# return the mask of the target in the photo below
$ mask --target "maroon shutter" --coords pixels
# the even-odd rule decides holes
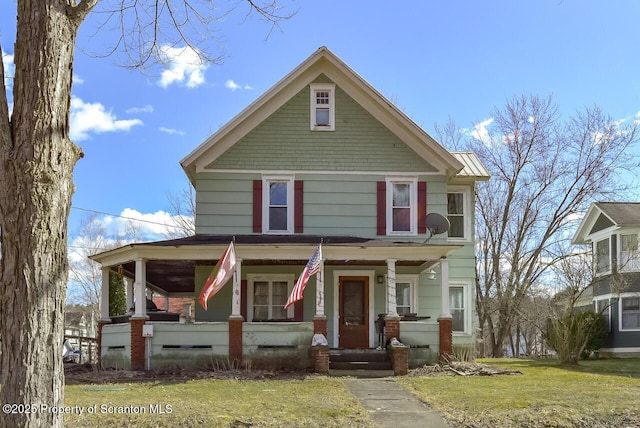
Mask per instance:
[[[254,180],[253,183],[253,233],[262,233],[262,180]]]
[[[294,183],[294,233],[303,233],[304,229],[303,220],[304,222],[304,182],[297,180]]]
[[[426,226],[427,204],[427,183],[422,181],[418,182],[418,207],[417,211],[418,223],[418,233],[422,234],[426,233]]]
[[[302,322],[303,320],[303,309],[304,303],[303,299],[294,303],[294,321],[298,322]]]
[[[246,322],[247,318],[247,304],[248,300],[247,291],[248,287],[247,286],[247,280],[241,280],[241,314]]]
[[[377,235],[386,235],[386,182],[382,181],[377,183]]]

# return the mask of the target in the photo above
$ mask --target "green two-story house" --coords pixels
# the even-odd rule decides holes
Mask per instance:
[[[167,364],[206,364],[219,358],[302,366],[314,365],[309,351],[315,333],[325,336],[329,348],[377,348],[394,336],[410,350],[410,362],[433,361],[451,352],[454,345],[474,346],[477,325],[474,300],[474,182],[489,179],[487,171],[472,152],[449,152],[329,50],[322,47],[183,159],[181,163],[197,193],[196,235],[182,239],[130,245],[92,257],[104,267],[101,334],[102,364],[130,367],[157,367]],[[208,303],[208,310],[198,305],[178,321],[169,314],[148,313],[145,303],[149,290],[170,297],[197,297],[211,270],[232,240],[236,255],[236,275]],[[133,309],[129,316],[110,319],[108,312],[108,272],[118,270],[126,277]],[[302,300],[285,310],[284,305],[302,269],[319,245],[323,246],[320,271],[309,280]],[[385,319],[384,336],[379,336],[375,321],[380,317]]]

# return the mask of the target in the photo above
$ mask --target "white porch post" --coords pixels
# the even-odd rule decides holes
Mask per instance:
[[[110,267],[104,267],[104,265],[101,269],[102,276],[101,289],[100,312],[100,320],[110,322],[109,311],[109,285]]]
[[[388,315],[397,316],[396,285],[396,265],[395,267],[396,259],[387,259],[387,289]]]
[[[320,260],[320,265],[318,273],[316,277],[316,309],[315,316],[317,317],[321,316],[325,316],[324,305],[324,260]]]
[[[232,317],[241,317],[241,273],[242,259],[236,257],[236,263],[235,272],[233,278],[232,308]]]
[[[126,296],[126,307],[127,311],[129,311],[133,308],[134,302],[134,296],[133,298],[134,290],[134,281],[131,279],[125,276],[124,280]]]
[[[452,318],[450,311],[449,286],[449,266],[448,259],[444,257],[440,259],[441,275],[441,314],[439,318]]]
[[[142,317],[146,317],[146,260],[141,258],[135,259],[135,279],[134,288],[135,308],[134,317],[138,318]]]

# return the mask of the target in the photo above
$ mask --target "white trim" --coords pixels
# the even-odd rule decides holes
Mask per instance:
[[[327,83],[313,83],[309,85],[310,89],[310,130],[315,131],[335,131],[335,84]],[[316,100],[316,92],[329,92],[329,103],[326,108],[329,110],[329,121],[328,125],[317,125],[316,120],[316,111],[318,107]]]
[[[388,175],[385,177],[386,185],[386,232],[387,236],[413,236],[417,235],[417,214],[418,208],[417,203],[418,199],[417,188],[418,179],[416,175],[398,176],[392,176]],[[410,231],[393,231],[393,184],[409,184],[410,196],[409,206],[410,210]]]
[[[472,328],[472,303],[471,292],[470,290],[471,286],[469,282],[463,281],[450,281],[449,284],[449,290],[453,287],[459,288],[463,288],[463,301],[465,306],[464,311],[465,318],[464,319],[464,331],[453,331],[453,334],[458,336],[467,335],[471,334]]]
[[[396,276],[396,294],[397,290],[398,283],[410,283],[410,312],[417,313],[418,309],[417,305],[418,301],[417,299],[418,297],[417,293],[418,287],[417,288],[418,280],[418,274],[401,274]],[[397,312],[397,305],[396,310]]]
[[[344,170],[340,171],[336,170],[260,170],[264,174],[274,175],[278,174],[295,175],[299,174],[312,175],[360,175],[379,176],[381,177],[387,174],[395,176],[402,176],[402,172],[392,172],[371,170],[369,171],[360,171],[356,170],[350,171]],[[208,169],[204,167],[197,170],[197,172],[222,173],[251,174],[255,174],[259,171],[246,169],[220,169],[216,168]],[[410,173],[410,176],[440,176],[444,174],[444,171],[420,171]]]
[[[374,315],[374,304],[375,298],[374,294],[375,270],[333,270],[333,294],[334,298],[333,311],[333,323],[334,327],[332,341],[333,339],[333,346],[337,347],[339,343],[338,339],[339,325],[339,278],[342,276],[365,276],[369,278],[369,309],[369,330],[368,334],[369,338],[369,347],[371,348],[375,347],[375,336],[373,313]]]
[[[604,352],[618,353],[635,352],[633,353],[638,352],[640,353],[640,347],[635,347],[623,348],[617,347],[615,348],[601,348],[597,351]]]
[[[288,284],[287,289],[288,294],[290,294],[294,286],[295,276],[294,274],[247,274],[246,279],[247,277],[247,322],[252,322],[253,318],[254,282],[259,281],[267,281],[270,283],[274,281],[287,281]],[[294,308],[292,304],[287,310],[287,317],[290,318],[294,316]]]
[[[294,208],[295,204],[294,197],[294,177],[290,175],[284,175],[263,175],[262,178],[263,185],[262,186],[262,232],[265,234],[293,234],[294,230]],[[286,183],[287,195],[287,226],[286,230],[270,230],[269,227],[270,190],[270,184],[275,182],[282,182]]]
[[[471,190],[469,186],[454,185],[447,187],[447,200],[449,193],[459,193],[463,195],[463,222],[464,232],[463,237],[448,237],[448,241],[453,242],[470,242],[472,235],[471,231],[472,229],[472,221],[473,217],[471,213]],[[447,217],[449,216],[448,209],[448,199],[447,202]]]

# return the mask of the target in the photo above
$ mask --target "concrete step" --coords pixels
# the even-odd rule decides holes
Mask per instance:
[[[345,377],[368,378],[374,378],[393,377],[394,375],[393,370],[347,370],[329,369],[329,376],[340,377]]]
[[[330,361],[329,368],[339,370],[392,370],[392,366],[391,361]]]
[[[347,349],[331,349],[329,356],[331,362],[355,362],[360,361],[383,362],[390,361],[386,350],[368,349],[357,349],[353,350]]]

